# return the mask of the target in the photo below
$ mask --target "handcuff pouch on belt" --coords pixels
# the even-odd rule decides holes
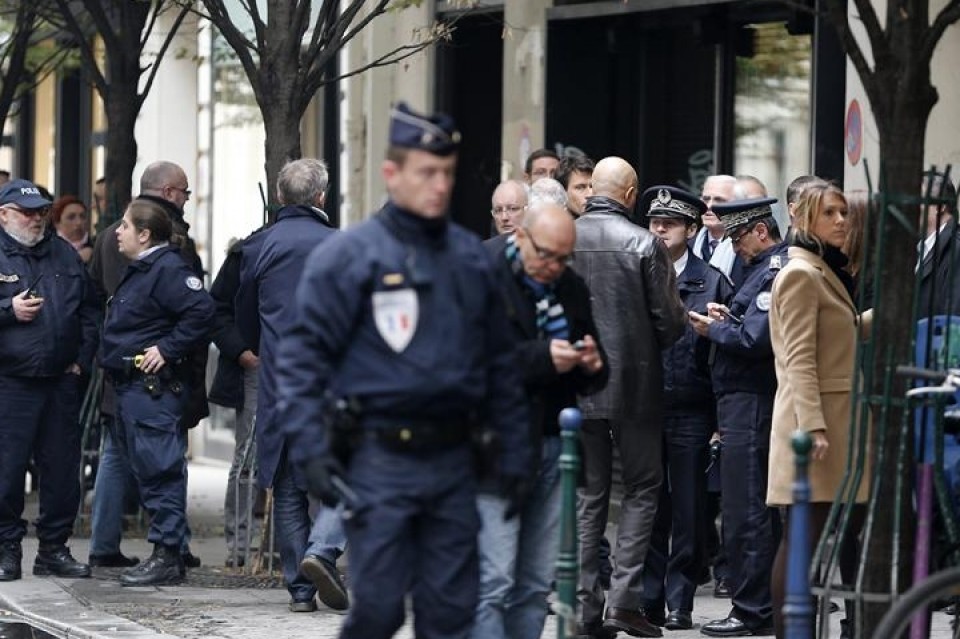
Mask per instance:
[[[339,398],[327,397],[326,404],[327,422],[329,426],[329,448],[332,455],[344,466],[348,464],[353,451],[358,446],[361,434],[360,419],[361,409],[357,398]]]
[[[160,398],[167,389],[178,397],[183,392],[183,384],[178,376],[179,362],[165,365],[158,371],[154,373],[144,373],[139,367],[142,362],[142,353],[134,356],[121,357],[124,365],[122,372],[115,376],[114,381],[120,383],[139,382],[147,393],[154,399]]]

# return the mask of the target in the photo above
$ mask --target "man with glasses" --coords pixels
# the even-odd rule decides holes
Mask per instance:
[[[586,480],[578,499],[580,554],[580,618],[579,637],[610,637],[621,631],[636,636],[661,636],[661,632],[643,614],[642,570],[652,532],[662,478],[663,383],[662,352],[678,340],[686,327],[686,312],[677,292],[674,268],[665,247],[653,234],[629,220],[637,197],[638,178],[633,168],[622,158],[609,157],[598,162],[592,175],[593,196],[587,198],[583,215],[576,220],[576,268],[589,287],[599,332],[607,353],[610,377],[605,389],[580,401],[584,419],[581,432]],[[619,449],[624,489],[606,619],[603,615],[604,593],[599,580],[599,544],[607,525],[614,445]]]
[[[527,207],[529,186],[518,180],[508,180],[498,185],[493,193],[491,213],[498,235],[508,235],[514,232],[520,225]]]
[[[747,277],[728,307],[721,304],[708,304],[708,315],[691,311],[689,315],[694,329],[717,345],[712,378],[717,399],[718,422],[724,446],[721,482],[723,501],[722,522],[732,596],[732,609],[728,617],[706,623],[700,631],[705,635],[723,637],[773,634],[770,580],[773,557],[779,540],[780,524],[776,511],[766,506],[767,470],[772,413],[777,384],[768,318],[773,280],[787,261],[787,244],[782,242],[771,206],[777,200],[764,198],[717,205],[712,208],[721,220],[733,248],[749,267]]]
[[[33,565],[34,576],[90,577],[90,567],[74,560],[65,544],[71,535],[81,496],[79,469],[81,459],[79,413],[82,394],[81,376],[90,372],[98,340],[99,305],[91,282],[73,246],[57,236],[47,219],[51,202],[29,181],[17,179],[0,187],[0,354],[0,415],[0,504],[0,582],[21,579],[22,543],[28,524],[23,520],[25,471],[31,456],[36,460],[42,480],[39,487],[40,513],[35,525],[40,547]]]
[[[104,433],[103,451],[97,471],[92,509],[90,565],[104,567],[129,567],[138,564],[138,558],[124,556],[119,548],[122,536],[123,511],[130,468],[125,452],[113,442],[112,431],[115,413],[115,393],[106,379],[100,408]],[[138,198],[156,203],[166,211],[173,224],[173,234],[187,238],[179,254],[202,282],[204,275],[202,265],[193,241],[188,235],[190,227],[184,218],[183,207],[192,194],[184,169],[172,162],[156,161],[145,169],[140,181],[141,194]],[[90,267],[90,274],[104,301],[114,294],[130,261],[120,253],[116,233],[120,223],[119,219],[97,235]],[[192,427],[209,414],[206,391],[205,374],[207,348],[205,344],[189,357],[192,374],[190,401],[183,418],[183,427]],[[183,552],[184,566],[198,567],[201,561],[191,553],[187,545],[190,535],[189,526]]]
[[[734,201],[737,178],[729,175],[711,175],[706,178],[701,191],[701,199],[708,208],[702,217],[702,227],[691,242],[693,254],[719,269],[728,277],[732,277],[736,255],[729,242],[725,240],[725,231],[722,223],[713,211],[713,206]]]
[[[538,639],[542,633],[558,550],[561,498],[560,487],[558,414],[564,407],[577,405],[577,395],[588,395],[601,389],[608,378],[591,310],[590,293],[582,279],[570,267],[576,234],[573,219],[562,205],[533,196],[523,222],[513,235],[497,236],[484,243],[497,266],[501,294],[510,313],[510,327],[517,341],[518,369],[524,372],[524,386],[531,404],[530,437],[539,447],[539,462],[531,476],[530,489],[517,517],[504,518],[510,503],[499,494],[495,483],[482,484],[476,505],[482,522],[478,539],[481,579],[473,638],[482,639]]]

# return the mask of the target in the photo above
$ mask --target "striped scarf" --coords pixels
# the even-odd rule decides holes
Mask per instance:
[[[515,276],[519,277],[526,288],[533,294],[536,312],[536,325],[539,339],[569,339],[569,327],[563,307],[556,296],[554,284],[544,284],[536,281],[529,277],[523,269],[522,256],[516,244],[516,235],[512,234],[506,241],[505,254]]]

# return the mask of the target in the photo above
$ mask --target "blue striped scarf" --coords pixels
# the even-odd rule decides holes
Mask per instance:
[[[569,327],[563,307],[556,296],[554,284],[545,284],[535,281],[527,275],[523,268],[522,256],[516,244],[516,235],[512,234],[506,241],[505,254],[514,274],[519,277],[526,288],[533,294],[536,312],[536,325],[539,339],[569,339]]]

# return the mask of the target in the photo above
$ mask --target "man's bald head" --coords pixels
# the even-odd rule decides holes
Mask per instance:
[[[592,180],[594,196],[604,196],[612,199],[629,208],[633,206],[637,195],[638,178],[636,172],[631,165],[622,158],[612,156],[600,160],[593,171]]]
[[[141,177],[140,184],[140,194],[158,197],[173,204],[181,210],[189,198],[191,193],[188,180],[184,171],[179,165],[168,161],[157,161],[148,166]]]
[[[543,283],[551,283],[561,276],[567,265],[568,258],[572,256],[576,240],[576,229],[574,220],[564,207],[552,201],[540,198],[532,198],[521,227],[517,231],[517,244],[521,252],[524,269],[527,275],[536,281]]]

